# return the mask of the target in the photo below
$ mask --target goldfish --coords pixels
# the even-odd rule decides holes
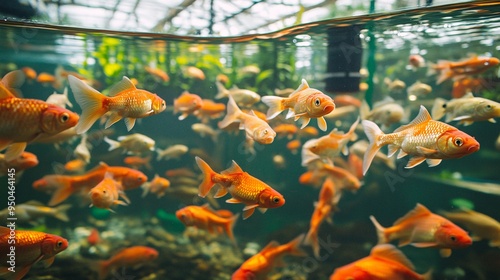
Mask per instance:
[[[482,213],[478,212],[468,209],[460,209],[457,211],[449,212],[445,211],[441,211],[440,214],[453,222],[463,225],[468,230],[472,232],[472,240],[477,241],[483,239],[489,240],[489,245],[493,247],[500,247],[500,223],[493,218]]]
[[[0,87],[0,151],[6,148],[5,159],[9,161],[13,160],[22,154],[27,144],[40,137],[54,135],[71,127],[75,126],[79,119],[78,115],[70,111],[40,100],[16,98],[9,89],[20,84],[24,81],[24,75],[20,70],[16,70],[3,78]]]
[[[193,66],[187,66],[183,71],[184,76],[195,79],[200,80],[205,80],[205,75],[203,71],[203,70]]]
[[[48,217],[52,217],[65,222],[69,222],[69,218],[66,213],[71,206],[70,204],[66,204],[55,207],[48,207],[40,202],[33,200],[15,205],[15,215],[18,222],[28,223],[34,221],[39,218]],[[7,208],[0,211],[0,216],[3,220],[7,220],[9,216],[9,209]]]
[[[186,145],[178,144],[169,147],[163,150],[159,149],[157,149],[157,161],[163,160],[174,159],[174,158],[178,159],[183,155],[187,153],[189,149]]]
[[[88,163],[84,160],[77,158],[78,159],[71,160],[64,164],[64,170],[74,173],[80,173],[84,172],[85,168],[86,167]]]
[[[216,77],[216,81],[221,82],[219,83],[226,84],[228,81],[229,83],[229,77],[227,75],[223,74],[218,74]]]
[[[165,178],[161,177],[157,174],[155,174],[155,175],[151,182],[146,182],[140,187],[144,190],[143,191],[142,197],[144,197],[149,193],[155,194],[159,198],[160,198],[165,195],[165,190],[170,187],[170,181]]]
[[[361,105],[361,100],[351,95],[343,94],[341,95],[337,95],[333,97],[333,100],[336,106],[340,107],[347,106],[353,106],[359,108]]]
[[[90,161],[91,156],[89,148],[92,148],[92,144],[91,146],[87,141],[88,138],[86,134],[82,134],[84,135],[82,136],[80,142],[76,147],[74,151],[74,154],[77,158],[82,160],[86,162],[87,163],[91,162]]]
[[[306,254],[299,247],[301,242],[304,237],[303,233],[291,241],[285,244],[281,245],[275,241],[272,241],[263,248],[260,252],[246,260],[232,275],[230,279],[235,280],[260,279],[267,279],[266,277],[273,268],[280,263],[282,258],[287,255],[300,256],[305,256]]]
[[[307,126],[311,118],[317,118],[319,128],[324,131],[327,129],[327,124],[323,116],[331,112],[335,109],[335,105],[331,97],[330,97],[316,89],[310,88],[306,80],[302,79],[301,85],[287,98],[275,96],[264,96],[262,100],[269,108],[267,114],[267,119],[272,119],[274,118],[288,107],[289,111],[286,118],[294,117],[295,121],[301,118],[303,119],[301,128]]]
[[[40,73],[39,73],[37,77],[37,82],[41,83],[47,85],[45,84],[50,84],[54,85],[55,88],[56,86],[55,87],[56,82],[56,78],[54,75],[44,72]]]
[[[315,257],[319,259],[320,249],[318,241],[318,235],[319,227],[325,219],[331,223],[331,215],[335,209],[337,204],[340,199],[339,193],[336,193],[334,184],[331,179],[326,179],[323,184],[319,196],[319,200],[314,204],[315,208],[310,220],[310,225],[309,230],[304,240],[304,244],[312,246]]]
[[[409,101],[413,101],[417,99],[418,97],[425,96],[432,92],[432,87],[419,81],[416,81],[416,82],[407,88],[407,93]]]
[[[95,207],[109,210],[115,212],[110,208],[115,205],[129,205],[123,201],[119,200],[119,197],[123,191],[120,189],[122,189],[118,182],[114,180],[113,175],[107,171],[102,181],[100,182],[94,187],[89,191],[89,196],[92,201],[90,207],[94,206]]]
[[[124,163],[134,169],[139,169],[143,167],[143,166],[147,168],[148,169],[152,169],[152,167],[150,163],[151,159],[151,157],[149,156],[144,158],[136,156],[129,156],[125,158],[124,159]]]
[[[57,205],[65,200],[74,193],[82,191],[87,192],[93,187],[103,180],[106,172],[110,172],[115,180],[119,181],[123,190],[128,190],[137,188],[147,181],[147,176],[142,172],[129,168],[118,166],[109,166],[102,162],[97,166],[86,173],[81,175],[75,175],[71,176],[67,175],[46,175],[33,183],[33,187],[37,190],[42,191],[51,192],[52,196],[48,204],[50,206]]]
[[[68,246],[68,241],[59,236],[42,232],[25,230],[15,230],[13,233],[8,227],[0,227],[0,278],[7,280],[18,280],[23,278],[34,264],[40,261],[47,267],[53,263],[56,255],[65,250]],[[14,261],[10,262],[13,259],[7,254],[15,255]]]
[[[350,115],[353,113],[357,113],[358,111],[358,107],[351,105],[346,105],[348,106],[344,106],[338,107],[334,110],[328,114],[323,117],[326,119],[333,120],[338,119],[342,119],[349,115]]]
[[[363,172],[362,167],[362,156],[359,156],[353,153],[350,153],[348,157],[348,161],[347,162],[348,166],[348,170],[359,179],[361,179],[364,177],[362,173]]]
[[[260,101],[261,97],[258,93],[248,90],[244,89],[240,89],[235,86],[229,90],[224,87],[224,85],[217,81],[216,84],[218,91],[217,96],[216,94],[215,99],[219,99],[231,96],[234,100],[239,106],[247,106],[249,107],[256,103]]]
[[[283,155],[277,154],[273,156],[272,161],[273,159],[273,164],[276,169],[285,169],[286,167],[286,161]]]
[[[16,170],[16,175],[20,175],[24,170],[32,168],[38,165],[39,161],[36,155],[32,153],[24,151],[21,155],[14,159],[10,161],[5,160],[5,155],[0,154],[0,177],[8,174],[8,169],[13,168]]]
[[[225,104],[221,103],[217,103],[209,99],[202,99],[201,107],[196,111],[194,112],[195,116],[199,119],[204,123],[208,123],[210,119],[216,118],[220,116],[225,112],[226,108]]]
[[[145,66],[145,70],[150,74],[157,80],[161,82],[168,82],[170,79],[169,75],[164,71],[158,68],[154,68],[147,66]]]
[[[285,124],[280,124],[274,127],[273,129],[276,133],[277,135],[282,137],[286,136],[289,140],[290,139],[297,133],[298,129],[298,127],[294,124],[289,124],[283,123]]]
[[[179,120],[183,120],[190,114],[192,114],[201,108],[203,102],[200,96],[187,92],[189,91],[184,91],[178,98],[174,99],[174,114],[175,114],[179,112],[183,113],[178,118]]]
[[[158,251],[153,248],[145,246],[134,246],[120,250],[108,260],[98,262],[99,279],[102,280],[106,279],[110,272],[114,271],[118,268],[123,267],[135,267],[146,264],[150,263],[156,259],[157,259],[159,254]]]
[[[364,157],[364,155],[366,152],[369,146],[369,142],[365,140],[359,140],[349,147],[349,150],[350,154],[354,154],[360,157]],[[395,158],[392,157],[390,158],[379,150],[375,155],[374,157],[374,161],[382,163],[391,169],[395,170],[396,169]]]
[[[409,56],[408,61],[409,65],[414,71],[419,68],[427,66],[426,65],[425,59],[420,55],[418,54],[413,54]]]
[[[434,213],[418,202],[416,207],[394,223],[392,227],[386,228],[382,227],[374,217],[370,216],[371,221],[373,222],[376,228],[379,241],[379,244],[388,243],[394,240],[399,240],[399,247],[404,246],[409,244],[421,248],[426,248],[430,247],[442,249],[441,254],[445,257],[451,255],[451,249],[469,247],[472,243],[472,239],[464,230],[445,218]]]
[[[207,204],[202,206],[190,205],[176,211],[175,215],[186,227],[193,226],[199,229],[203,229],[209,231],[211,234],[215,231],[224,230],[228,237],[235,243],[233,229],[239,216],[239,214],[234,215],[229,218],[225,217],[221,217],[218,213],[210,209]]]
[[[259,74],[261,71],[259,67],[255,65],[248,65],[246,66],[245,66],[240,69],[239,69],[238,73],[242,75],[249,75],[247,74],[255,75]]]
[[[466,76],[472,75],[479,74],[487,70],[500,64],[500,60],[494,57],[478,56],[475,55],[471,57],[457,62],[441,60],[436,64],[429,64],[429,69],[428,74],[432,75],[438,72],[440,73],[436,83],[439,84],[451,78],[462,78]]]
[[[485,80],[481,78],[476,78],[466,77],[464,78],[455,80],[453,84],[452,92],[451,94],[453,98],[458,98],[462,97],[469,92],[477,92],[487,85],[487,84]]]
[[[338,156],[341,152],[345,155],[348,155],[347,143],[352,140],[356,140],[357,136],[354,131],[359,123],[359,117],[351,126],[348,132],[344,134],[338,133],[335,129],[327,135],[321,137],[316,139],[311,139],[304,143],[302,150],[302,166],[306,166],[310,163],[316,159],[322,159],[323,161],[331,163],[334,157]]]
[[[155,150],[155,140],[145,135],[139,133],[129,134],[130,135],[121,136],[117,138],[118,141],[113,140],[108,138],[109,137],[104,137],[104,141],[110,145],[108,152],[119,148],[123,148],[123,152],[127,152],[134,155],[141,155]]]
[[[281,194],[262,181],[245,172],[239,167],[237,163],[233,161],[231,167],[219,174],[213,171],[209,165],[199,157],[196,157],[196,162],[203,174],[203,180],[199,187],[199,197],[206,197],[208,193],[215,184],[219,184],[221,186],[214,197],[218,198],[230,193],[232,197],[225,202],[230,203],[242,203],[246,205],[243,210],[243,219],[249,218],[254,212],[257,207],[264,213],[269,208],[276,208],[284,205],[285,200]]]
[[[414,266],[406,257],[402,252],[390,244],[381,244],[372,248],[370,255],[354,262],[335,269],[333,273],[330,277],[330,280],[376,280],[380,279],[403,280],[430,280],[432,275],[432,270],[422,275],[415,272]]]
[[[288,96],[296,90],[292,88],[278,89],[276,88],[274,91],[275,95],[280,96]]]
[[[393,155],[399,150],[398,159],[408,155],[412,156],[405,168],[413,168],[426,160],[430,168],[441,163],[442,159],[460,158],[475,152],[479,150],[480,144],[472,137],[454,127],[438,121],[433,120],[424,106],[421,106],[419,114],[412,122],[397,129],[392,133],[388,134],[384,134],[376,124],[367,120],[363,120],[362,124],[370,143],[369,147],[364,156],[363,165],[363,173],[365,175],[372,161],[376,154],[382,146],[389,145],[389,157]]]
[[[253,111],[250,111],[250,114],[244,113],[238,107],[232,96],[229,96],[229,100],[227,106],[227,113],[223,120],[218,123],[218,127],[222,129],[230,125],[231,123],[238,122],[240,123],[240,128],[245,130],[247,139],[252,139],[261,144],[271,144],[274,140],[276,133],[269,125],[267,122],[257,117]]]
[[[297,134],[301,137],[315,137],[319,135],[319,134],[318,130],[314,127],[305,127],[297,132]]]
[[[84,133],[101,117],[108,112],[112,112],[106,123],[105,128],[108,128],[115,123],[124,118],[128,132],[134,127],[136,119],[145,117],[163,112],[166,108],[166,102],[155,94],[141,89],[137,89],[129,79],[124,76],[122,80],[113,86],[109,91],[109,97],[102,94],[74,76],[70,75],[68,77],[70,86],[77,102],[82,108],[82,114],[76,128],[78,134]]]
[[[92,246],[94,246],[99,243],[101,238],[100,237],[99,232],[96,228],[92,228],[92,229],[89,236],[87,238],[87,242]]]
[[[184,168],[181,168],[177,169],[173,169],[167,170],[165,171],[165,175],[168,177],[196,177],[196,174],[190,169]]]
[[[356,176],[347,169],[331,165],[332,164],[320,164],[317,172],[323,173],[327,176],[332,179],[335,184],[336,188],[339,190],[347,189],[353,191],[357,191],[361,187],[362,183]]]
[[[33,68],[29,67],[22,67],[21,69],[25,75],[28,80],[35,80],[37,78],[37,74],[35,70]]]
[[[71,108],[73,107],[73,104],[69,101],[67,87],[66,87],[63,92],[62,94],[57,94],[59,93],[55,92],[49,96],[46,100],[46,103],[51,104],[53,104],[63,108],[67,108],[65,107],[67,106]]]
[[[362,120],[369,120],[382,125],[382,130],[384,131],[389,128],[392,124],[399,123],[403,118],[405,116],[404,109],[401,105],[397,103],[390,97],[387,97],[382,100],[375,103],[371,111],[366,101],[363,100],[360,110],[360,116]]]
[[[472,93],[470,92],[460,98],[447,101],[441,98],[436,98],[431,112],[434,119],[438,120],[445,116],[446,116],[445,122],[456,121],[465,125],[469,125],[477,121],[482,121],[487,120],[492,123],[496,122],[494,118],[500,117],[500,103],[484,98],[478,97],[474,97]]]
[[[389,92],[395,92],[402,91],[405,87],[406,89],[406,83],[398,79],[392,80],[386,77],[385,79],[384,77],[384,83],[387,87]]]
[[[296,139],[290,141],[286,144],[286,148],[291,151],[292,154],[297,154],[298,150],[301,146],[302,144],[300,140]]]
[[[215,130],[211,127],[205,124],[201,123],[196,123],[191,125],[191,127],[194,132],[198,133],[201,137],[210,136],[210,137],[214,143],[217,143],[217,139],[220,132]]]

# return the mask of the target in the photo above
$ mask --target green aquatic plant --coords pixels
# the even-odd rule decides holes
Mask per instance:
[[[473,202],[467,199],[463,198],[455,198],[451,200],[450,203],[452,206],[460,209],[464,209],[473,210],[475,205],[474,204]]]
[[[179,221],[175,215],[176,214],[168,213],[160,208],[156,213],[156,217],[161,221],[163,226],[165,226],[168,231],[171,232],[183,232],[185,228],[185,226]]]
[[[105,209],[98,208],[94,207],[92,207],[91,210],[91,216],[98,220],[106,220],[110,217],[111,213],[109,210]]]

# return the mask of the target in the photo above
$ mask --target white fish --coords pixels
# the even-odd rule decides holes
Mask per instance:
[[[163,159],[167,160],[173,158],[179,158],[183,155],[187,153],[189,149],[187,146],[181,144],[178,144],[171,146],[163,150],[159,149],[157,149],[158,157],[157,155],[157,160],[159,161]]]
[[[55,92],[48,97],[46,101],[47,103],[56,105],[63,108],[67,108],[65,107],[67,106],[71,108],[73,107],[73,105],[69,100],[68,96],[68,92],[67,87],[63,90],[65,91],[61,94],[57,94],[59,93]]]
[[[87,134],[84,134],[81,138],[81,140],[79,144],[77,146],[74,151],[74,154],[77,158],[81,159],[87,163],[91,162],[90,161],[91,156],[89,148],[91,149],[92,147],[92,145],[88,143],[87,142]]]
[[[136,133],[124,136],[121,136],[117,138],[118,141],[113,140],[106,137],[104,138],[105,142],[109,144],[110,146],[108,150],[111,151],[118,148],[122,148],[125,150],[122,152],[128,152],[129,154],[133,154],[140,155],[147,152],[155,150],[155,140],[145,135]]]
[[[217,81],[216,84],[218,91],[217,96],[216,94],[215,99],[220,99],[225,97],[232,96],[234,100],[238,105],[243,107],[252,105],[260,101],[261,97],[259,94],[250,90],[240,89],[236,86],[232,86],[234,87],[229,90],[225,88],[223,84]]]
[[[458,121],[462,124],[469,125],[476,121],[482,121],[487,120],[490,122],[495,123],[494,117],[500,117],[500,103],[487,99],[479,97],[474,97],[472,93],[470,92],[460,98],[447,101],[441,98],[436,98],[432,110],[432,117],[437,120],[441,119],[445,114],[446,116],[445,122]]]
[[[211,127],[205,124],[201,123],[196,123],[191,126],[192,130],[199,134],[201,137],[210,136],[214,143],[215,142],[217,141],[217,138],[220,132],[215,130]]]

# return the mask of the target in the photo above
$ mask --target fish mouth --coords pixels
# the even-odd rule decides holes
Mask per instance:
[[[331,112],[335,109],[335,106],[333,105],[328,105],[324,107],[323,111],[326,115],[327,114]]]
[[[473,145],[469,147],[467,151],[470,153],[471,153],[475,152],[479,150],[480,146],[478,143],[477,145]]]

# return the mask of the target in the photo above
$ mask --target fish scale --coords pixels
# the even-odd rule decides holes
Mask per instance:
[[[41,248],[40,243],[46,238],[46,234],[42,232],[24,231],[16,230],[16,244],[18,245],[16,248],[16,264],[19,266],[24,265],[28,262],[32,261],[41,255]],[[0,251],[4,252],[2,245],[8,246],[8,235],[0,236]],[[7,252],[7,249],[4,251]]]
[[[0,131],[0,138],[3,136],[8,136],[15,141],[28,141],[32,139],[42,132],[39,124],[41,116],[48,107],[48,104],[41,101],[28,99],[9,98],[0,102],[0,118],[2,121],[2,128]]]
[[[133,90],[135,91],[126,92],[113,97],[110,97],[107,102],[104,106],[108,106],[109,110],[114,111],[120,112],[122,116],[131,117],[142,117],[151,110],[151,104],[150,97],[145,91],[141,90]]]
[[[264,189],[265,191],[264,182],[252,177],[248,176],[248,173],[244,172],[246,173],[234,174],[235,179],[231,185],[228,189],[229,193],[234,197],[244,202],[254,202],[258,201],[259,195]]]

